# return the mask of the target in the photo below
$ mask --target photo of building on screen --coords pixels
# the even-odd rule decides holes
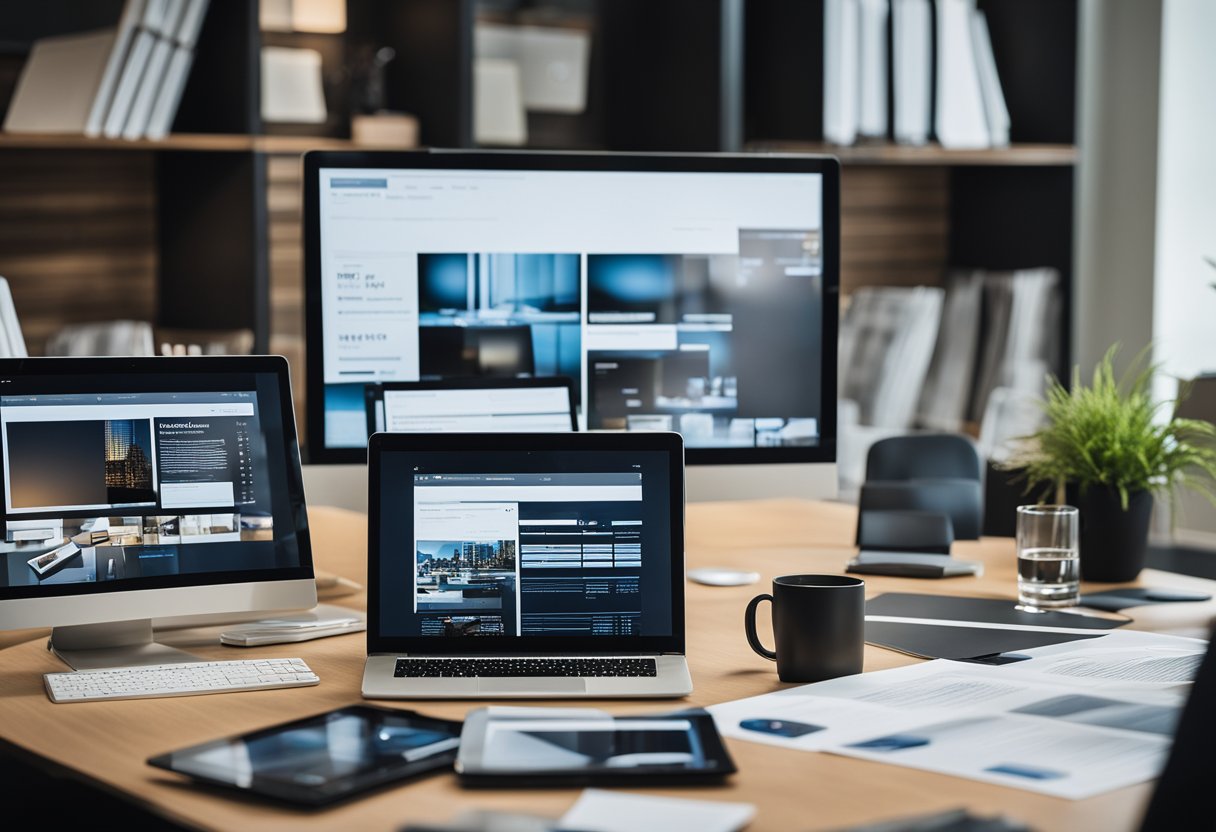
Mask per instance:
[[[453,540],[416,541],[415,612],[425,615],[434,614],[437,622],[460,620],[460,633],[448,632],[450,625],[441,628],[444,635],[503,634],[504,614],[507,622],[514,622],[518,587],[516,541],[502,539],[489,541]],[[440,627],[423,629],[440,635]]]

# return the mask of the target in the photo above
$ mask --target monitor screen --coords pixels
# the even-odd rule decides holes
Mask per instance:
[[[477,379],[442,382],[405,382],[367,385],[365,389],[369,433],[384,431],[399,433],[507,432],[524,433],[577,431],[572,383],[567,378],[551,377],[538,379],[484,380]]]
[[[402,449],[404,436],[379,435],[372,459],[376,499],[370,519],[374,528],[371,557],[374,633],[422,652],[486,650],[485,639],[512,639],[514,645],[609,639],[669,639],[676,635],[683,591],[682,510],[682,453],[660,443],[596,444],[602,437],[571,433],[567,442],[550,435],[532,445],[521,434],[506,438],[507,447],[466,443],[469,435],[420,438]]]
[[[240,371],[222,359],[38,359],[0,363],[0,474],[3,490],[3,567],[0,571],[0,600],[220,584],[309,579],[312,573],[285,363],[280,359],[254,359]]]
[[[668,430],[682,433],[690,462],[833,461],[835,450],[835,360],[838,285],[837,164],[822,157],[447,153],[316,153],[306,156],[305,207],[308,298],[310,462],[362,461],[370,427],[368,385],[461,377],[529,378],[562,375],[574,379],[579,427],[590,430]]]

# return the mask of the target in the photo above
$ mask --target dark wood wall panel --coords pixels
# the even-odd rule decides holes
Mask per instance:
[[[268,156],[267,162],[267,185],[270,287],[270,351],[287,357],[291,365],[298,433],[302,436],[305,432],[305,398],[304,297],[301,216],[302,209],[301,160],[298,154]]]
[[[846,166],[842,171],[841,198],[841,285],[844,296],[861,286],[941,285],[949,252],[950,206],[950,177],[947,168],[910,168],[887,166]]]
[[[8,279],[30,353],[41,354],[47,338],[66,324],[119,319],[154,321],[157,300],[156,205],[153,155],[140,152],[73,152],[10,150],[0,155],[0,274]]]

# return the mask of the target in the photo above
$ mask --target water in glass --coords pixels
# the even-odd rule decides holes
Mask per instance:
[[[1041,609],[1074,606],[1079,602],[1079,560],[1076,548],[1028,548],[1018,551],[1018,579],[1019,603],[1027,607]]]

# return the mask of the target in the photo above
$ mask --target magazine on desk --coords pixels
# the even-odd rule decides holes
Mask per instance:
[[[840,678],[709,707],[720,732],[725,736],[807,751],[819,751],[891,763],[1073,799],[1081,799],[1155,778],[1164,764],[1188,689],[1208,647],[1206,641],[1138,632],[1118,632],[1094,639],[1020,651],[1019,659],[1002,665],[936,660],[900,668]]]

